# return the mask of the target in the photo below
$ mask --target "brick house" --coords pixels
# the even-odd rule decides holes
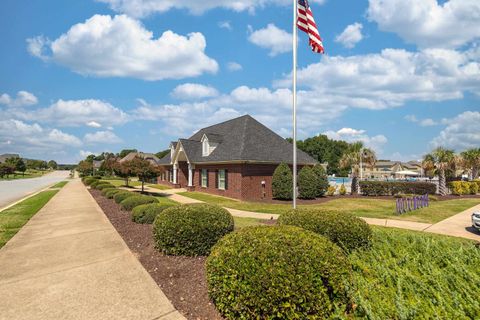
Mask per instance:
[[[292,165],[293,147],[289,142],[248,115],[234,119],[201,129],[188,139],[181,139],[170,144],[170,153],[163,158],[159,160],[159,165],[164,167],[165,171],[158,179],[158,183],[178,188],[182,187],[192,191],[203,192],[245,200],[272,199],[272,176],[275,169],[282,162]],[[297,154],[298,167],[317,164],[315,159],[298,149]]]

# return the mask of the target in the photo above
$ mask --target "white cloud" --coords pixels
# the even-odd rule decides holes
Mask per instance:
[[[184,0],[180,1],[176,0],[96,0],[99,2],[107,3],[114,10],[118,12],[126,13],[131,16],[138,17],[144,17],[154,13],[163,13],[173,9],[186,9],[192,14],[198,15],[215,8],[221,8],[231,10],[236,12],[247,11],[254,14],[256,8],[261,8],[273,5],[286,6],[290,5],[292,1],[286,0],[205,0],[201,1],[197,0]],[[324,0],[314,0],[311,3],[323,4]]]
[[[218,96],[218,92],[214,87],[199,84],[191,83],[186,83],[176,87],[170,95],[176,98],[184,100],[193,99],[199,99],[213,97]]]
[[[230,22],[231,21],[220,21],[218,24],[219,27],[225,29],[229,30],[229,31],[233,30],[232,26]]]
[[[379,135],[371,136],[367,135],[366,130],[361,130],[350,128],[343,128],[336,131],[327,131],[323,133],[331,139],[338,140],[343,140],[351,143],[359,141],[364,143],[365,146],[374,150],[381,155],[383,146],[389,141],[384,135]]]
[[[90,144],[114,144],[122,142],[122,140],[114,133],[110,131],[98,131],[94,133],[89,133],[85,134],[84,139],[85,143]]]
[[[191,33],[187,36],[178,35],[171,31],[165,31],[160,37],[155,39],[152,32],[145,29],[140,22],[124,15],[119,15],[112,17],[105,15],[95,15],[83,23],[72,26],[69,31],[53,41],[46,41],[40,37],[28,39],[30,53],[43,59],[48,59],[65,66],[82,75],[91,75],[101,77],[129,77],[152,81],[166,79],[178,79],[199,76],[206,72],[215,73],[218,69],[218,63],[205,54],[206,42],[205,37],[200,33]],[[44,44],[44,48],[38,49],[40,44]],[[44,53],[50,50],[50,54]]]
[[[430,118],[425,118],[427,119],[424,119],[420,121],[420,125],[424,127],[433,126],[437,125],[437,122]]]
[[[14,148],[17,152],[24,153],[37,152],[35,151],[47,152],[58,151],[58,148],[69,147],[77,147],[82,145],[82,141],[73,135],[68,134],[57,129],[48,129],[44,128],[37,123],[29,124],[19,120],[9,119],[7,120],[0,120],[0,141],[7,141],[10,148]]]
[[[417,123],[419,121],[417,117],[414,115],[406,115],[404,118],[408,121],[410,122]]]
[[[240,63],[234,62],[229,62],[227,65],[227,69],[232,72],[237,71],[239,71],[243,69],[242,65],[238,64]]]
[[[369,6],[367,13],[369,19],[376,22],[379,26],[380,30],[397,33],[401,38],[410,43],[414,43],[421,47],[439,47],[444,48],[459,47],[480,38],[479,18],[480,16],[480,2],[477,0],[456,0],[442,1],[441,5],[437,0],[369,0]]]
[[[60,100],[47,107],[38,109],[30,112],[12,112],[11,115],[24,120],[36,121],[46,123],[52,123],[61,127],[74,126],[82,126],[86,124],[94,128],[101,123],[105,125],[120,125],[127,122],[128,118],[126,113],[107,102],[92,99],[82,100]]]
[[[78,159],[84,159],[90,155],[98,155],[98,153],[95,153],[90,151],[80,150],[78,154]]]
[[[25,91],[18,91],[16,97],[17,98],[13,98],[8,95],[9,94],[3,93],[5,94],[0,95],[0,105],[5,105],[8,107],[19,107],[30,106],[34,105],[38,103],[38,101],[37,97],[33,94],[29,92]]]
[[[412,53],[402,49],[384,49],[381,53],[346,57],[340,56],[324,57],[321,62],[312,64],[298,71],[298,79],[299,85],[310,88],[317,94],[322,94],[330,96],[335,100],[352,107],[372,109],[383,109],[401,106],[408,101],[442,101],[463,98],[464,92],[471,92],[480,95],[480,50],[472,49],[461,53],[453,50],[435,49],[430,49]],[[278,87],[290,87],[291,81],[291,74],[274,83]]]
[[[478,148],[480,145],[480,131],[478,128],[480,121],[480,112],[476,111],[466,111],[451,119],[442,121],[448,123],[447,127],[440,132],[441,133],[430,142],[433,147],[442,147],[455,149],[457,151],[462,151],[469,148]]]
[[[86,123],[87,126],[95,128],[99,128],[103,126],[99,123],[95,121],[90,121]]]
[[[270,50],[269,56],[275,56],[282,53],[288,52],[292,50],[292,35],[284,30],[280,29],[271,23],[265,28],[254,31],[250,34],[248,40],[256,45]]]
[[[335,41],[341,43],[344,47],[352,49],[354,46],[363,39],[362,31],[363,25],[359,23],[353,23],[355,24],[348,25],[341,34],[336,37]]]

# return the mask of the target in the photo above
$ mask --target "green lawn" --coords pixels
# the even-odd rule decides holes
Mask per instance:
[[[263,225],[260,219],[250,218],[248,218],[236,217],[234,215],[233,219],[234,217],[235,230],[236,230],[249,226]]]
[[[173,188],[164,185],[156,184],[147,184],[146,186],[160,190],[166,190],[171,189]]]
[[[62,181],[60,182],[59,182],[51,187],[53,189],[59,188],[57,189],[59,189],[65,186],[69,181]]]
[[[431,201],[429,207],[417,210],[406,214],[400,215],[395,214],[395,200],[383,200],[367,198],[354,199],[348,198],[339,198],[321,204],[303,205],[298,206],[301,208],[322,208],[334,210],[340,210],[345,212],[349,212],[357,216],[375,218],[385,218],[414,221],[418,222],[433,223],[440,221],[462,211],[472,207],[480,203],[480,199],[457,199],[445,201]],[[198,192],[184,192],[178,194],[209,203],[216,204],[224,207],[255,212],[279,214],[291,209],[291,204],[275,204],[251,202],[244,202],[224,197],[220,197]]]
[[[478,295],[480,284],[480,273],[477,269],[480,265],[480,249],[471,241],[450,237],[396,229],[375,227],[374,231],[373,246],[370,250],[354,252],[349,256],[353,266],[355,285],[353,292],[353,301],[356,307],[353,318],[372,319],[480,319],[480,302]]]
[[[120,180],[116,179],[102,179],[102,181],[108,182],[115,186],[116,187],[124,187],[125,185],[125,181],[124,179]],[[141,182],[137,181],[129,181],[128,185],[131,186],[141,186]]]
[[[48,190],[40,193],[19,203],[12,207],[1,212],[0,213],[0,248],[4,246],[21,228],[24,224],[44,206],[59,190]]]
[[[0,178],[0,180],[9,180],[26,179],[40,177],[44,175],[45,174],[51,172],[48,170],[27,170],[23,175],[21,172],[17,172],[13,175],[10,175],[7,177]]]

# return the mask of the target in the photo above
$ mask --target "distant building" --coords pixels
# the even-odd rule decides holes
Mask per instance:
[[[151,164],[156,165],[158,165],[160,160],[159,159],[156,155],[151,153],[135,152],[131,152],[123,158],[118,161],[121,163],[122,163],[126,161],[130,161],[134,159],[135,157],[139,157],[143,159],[148,160]]]
[[[417,173],[419,177],[423,175],[423,170],[420,162],[416,161],[403,162],[399,161],[383,160],[376,161],[376,165],[372,168],[367,165],[364,166],[363,175],[364,178],[381,179],[399,178],[400,177],[395,173],[399,172],[406,171],[411,171]]]
[[[170,153],[160,160],[160,165],[164,167],[165,171],[158,179],[158,183],[176,187],[183,187],[193,190],[245,200],[272,199],[272,175],[277,166],[281,163],[292,164],[293,154],[292,144],[250,116],[246,115],[241,117],[220,123],[200,130],[188,139],[180,139],[170,144]],[[297,150],[297,158],[299,168],[306,165],[314,165],[318,162],[301,150]]]
[[[12,158],[20,158],[19,154],[4,154],[0,155],[0,163],[4,163],[7,159]]]

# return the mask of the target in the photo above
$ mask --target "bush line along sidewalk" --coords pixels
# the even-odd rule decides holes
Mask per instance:
[[[39,193],[1,212],[0,213],[0,249],[25,225],[33,215],[35,215],[59,190],[48,190]]]

